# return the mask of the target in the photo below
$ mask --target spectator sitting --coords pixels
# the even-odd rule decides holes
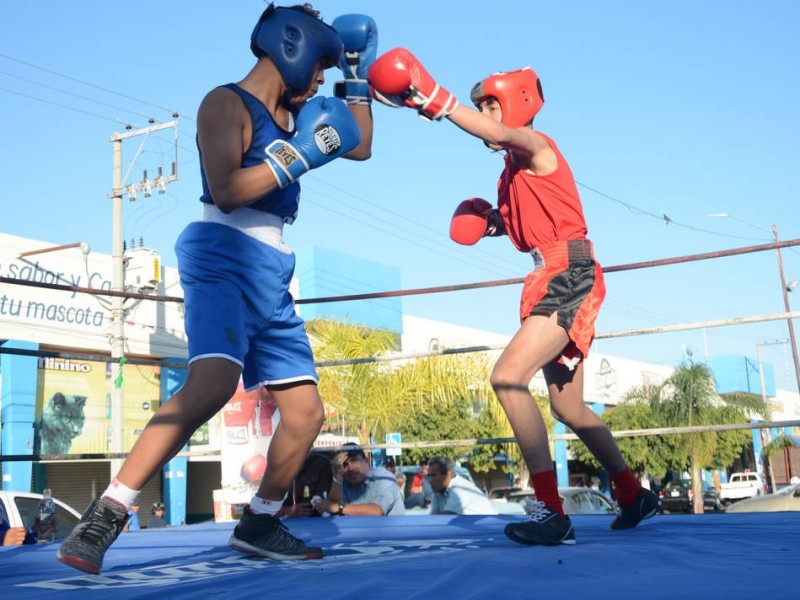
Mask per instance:
[[[329,512],[334,515],[382,516],[387,515],[404,515],[405,509],[401,494],[393,474],[384,468],[380,467],[371,468],[363,450],[355,444],[344,444],[345,450],[334,457],[334,472],[338,472],[337,465],[341,466],[342,482],[335,480],[329,498],[320,500],[314,504],[315,510],[320,513]]]
[[[433,493],[428,514],[488,515],[494,515],[498,513],[484,493],[472,482],[456,474],[453,462],[448,458],[441,456],[431,458],[428,464],[428,477]]]
[[[157,502],[152,505],[151,514],[147,527],[148,529],[169,527],[169,525],[164,518],[165,512],[165,505],[161,502]]]
[[[406,508],[412,508],[417,506],[424,507],[429,506],[433,492],[427,477],[428,469],[428,459],[421,459],[419,466],[419,470],[412,479],[409,495],[404,502]]]
[[[394,475],[398,486],[401,492],[401,496],[405,498],[405,492],[406,476],[402,472],[398,472],[397,469],[396,464],[393,458],[389,457],[386,462],[385,468]]]
[[[330,457],[323,453],[311,451],[306,458],[287,495],[279,515],[285,518],[320,516],[314,509],[311,502],[314,497],[321,498],[327,498],[330,493],[333,482],[333,471]]]
[[[396,481],[401,493],[401,497],[405,497],[406,476],[401,472],[396,472],[395,475]]]

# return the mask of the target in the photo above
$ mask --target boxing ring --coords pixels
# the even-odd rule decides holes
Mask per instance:
[[[800,513],[661,515],[643,523],[635,530],[611,531],[611,517],[577,515],[573,517],[579,540],[574,546],[522,547],[506,539],[501,530],[512,517],[421,516],[293,519],[291,532],[326,548],[325,559],[284,564],[245,557],[228,549],[227,543],[233,524],[202,524],[122,534],[106,555],[102,576],[82,575],[55,560],[56,545],[0,549],[0,578],[3,598],[107,598],[124,599],[162,597],[190,599],[212,597],[244,598],[279,597],[346,599],[358,598],[405,599],[452,598],[465,600],[491,597],[529,599],[554,598],[636,599],[647,598],[798,598],[797,553],[800,542]]]
[[[425,516],[292,519],[291,533],[324,548],[327,556],[319,561],[280,563],[249,558],[226,547],[234,523],[204,523],[123,534],[108,551],[101,576],[84,575],[56,561],[57,544],[0,548],[0,586],[3,598],[150,598],[158,594],[180,599],[228,595],[248,599],[276,593],[305,598],[429,598],[434,595],[465,599],[492,596],[515,598],[692,598],[709,597],[746,598],[768,594],[784,598],[800,598],[797,555],[800,544],[800,513],[718,513],[699,515],[660,515],[632,530],[611,531],[611,516],[573,515],[578,540],[575,546],[529,547],[514,544],[503,536],[503,526],[519,516]],[[800,317],[797,311],[646,329],[600,333],[598,339]],[[296,303],[351,301],[391,296],[445,292],[522,283],[523,278],[454,286],[300,300]],[[724,251],[606,268],[607,273],[796,246],[800,239]],[[0,285],[33,285],[66,292],[112,296],[164,302],[181,302],[179,297],[106,291],[76,286],[25,282],[0,276]],[[319,367],[499,350],[500,346],[485,345],[402,355],[319,362]],[[403,448],[512,442],[508,439],[456,440],[402,444]],[[697,426],[679,428],[613,433],[618,436],[701,431]],[[0,458],[5,462],[66,459],[55,455],[5,455]],[[0,347],[0,353],[45,357],[52,353]],[[756,424],[730,424],[721,428],[738,429],[777,426],[771,422]],[[104,454],[85,458],[120,459],[120,454]],[[59,354],[63,359],[82,354]],[[572,439],[567,433],[553,439]],[[800,424],[781,421],[780,426]]]

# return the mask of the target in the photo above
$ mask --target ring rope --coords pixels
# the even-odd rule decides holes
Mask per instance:
[[[782,313],[737,317],[721,320],[695,322],[636,329],[621,330],[597,334],[594,339],[606,339],[680,331],[792,319],[800,319],[800,310]],[[460,354],[503,350],[507,344],[495,344],[443,349],[435,351],[408,353],[315,362],[315,366],[320,368],[386,362]],[[0,354],[81,360],[111,363],[117,363],[119,359],[100,355],[82,354],[0,347]],[[168,368],[186,368],[185,362],[164,361],[148,359],[127,358],[126,363],[134,365],[158,366]]]
[[[359,294],[302,299],[295,299],[297,305],[305,304],[322,303],[383,298],[455,291],[521,284],[525,281],[525,277],[472,283]],[[784,241],[736,248],[727,250],[703,253],[606,267],[602,269],[604,273],[608,273],[676,264],[744,254],[768,250],[785,248],[800,245],[800,238]],[[77,293],[167,302],[184,302],[183,298],[174,296],[162,296],[139,293],[97,289],[71,285],[36,282],[0,276],[0,283],[28,286]]]
[[[632,430],[611,431],[612,437],[636,437],[650,435],[673,435],[691,433],[724,432],[728,431],[779,428],[800,426],[800,419],[790,421],[761,421],[754,423],[667,427]],[[415,449],[449,447],[456,447],[516,443],[516,437],[504,437],[500,438],[481,438],[454,440],[405,442],[397,444],[373,444],[360,446],[365,450],[376,450],[393,448],[402,449]],[[33,455],[0,455],[0,462],[19,462],[97,460],[112,459],[123,459],[127,457],[127,453],[62,454]],[[176,454],[180,457],[219,455],[220,451],[188,451]],[[550,441],[562,440],[579,440],[578,436],[572,432],[562,434],[548,434]],[[344,446],[333,447],[315,448],[316,451],[345,451],[349,448]]]

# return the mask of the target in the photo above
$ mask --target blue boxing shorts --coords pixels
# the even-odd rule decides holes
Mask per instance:
[[[178,238],[175,247],[181,284],[184,292],[185,324],[189,350],[189,363],[206,358],[227,358],[243,367],[242,379],[245,389],[304,381],[319,382],[303,320],[295,313],[295,305],[289,289],[295,266],[295,254],[283,252],[232,227],[217,223],[200,221],[190,223]]]

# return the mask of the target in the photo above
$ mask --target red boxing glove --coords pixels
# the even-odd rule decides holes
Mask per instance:
[[[267,465],[267,460],[265,456],[257,453],[252,456],[243,464],[241,472],[242,478],[248,483],[258,485],[263,478]]]
[[[458,101],[451,93],[438,85],[413,54],[404,48],[395,48],[382,55],[369,67],[368,80],[371,86],[373,95],[376,99],[391,106],[398,106],[397,99],[401,100],[406,106],[417,109],[421,116],[430,120],[438,120],[453,113],[458,106]]]
[[[489,216],[493,209],[489,202],[480,198],[471,198],[460,203],[453,215],[450,226],[450,238],[457,243],[464,245],[474,245],[486,234],[489,223]]]

